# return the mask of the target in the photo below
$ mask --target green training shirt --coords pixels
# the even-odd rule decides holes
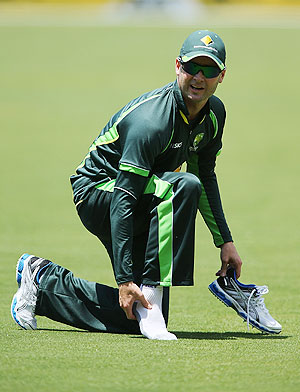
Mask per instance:
[[[113,246],[115,278],[118,284],[133,280],[131,255],[132,247],[133,220],[132,215],[138,199],[143,193],[150,177],[154,173],[174,171],[187,161],[187,171],[197,175],[202,185],[202,192],[199,203],[199,209],[213,237],[215,245],[219,246],[226,242],[233,241],[223,213],[215,171],[215,162],[222,146],[222,137],[225,119],[225,109],[223,104],[215,95],[210,98],[196,120],[191,123],[187,120],[188,112],[176,81],[161,88],[146,93],[131,101],[113,116],[92,144],[87,155],[76,170],[76,175],[71,176],[75,204],[79,203],[92,186],[113,192],[111,207],[111,226]]]

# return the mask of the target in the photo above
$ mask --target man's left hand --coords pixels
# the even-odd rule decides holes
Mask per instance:
[[[234,245],[232,242],[228,242],[221,245],[221,255],[220,253],[221,260],[221,264],[222,262],[221,269],[215,275],[225,277],[227,272],[227,267],[231,266],[235,269],[236,273],[236,277],[239,278],[241,274],[241,272],[242,262]]]

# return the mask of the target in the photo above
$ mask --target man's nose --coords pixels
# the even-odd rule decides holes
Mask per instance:
[[[201,70],[196,74],[195,73],[194,78],[196,78],[198,80],[204,80],[205,78],[203,73]]]

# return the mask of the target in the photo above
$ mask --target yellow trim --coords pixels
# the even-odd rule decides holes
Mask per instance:
[[[179,111],[181,116],[183,119],[185,123],[189,125],[188,119],[187,118],[181,110]]]
[[[180,110],[179,109],[180,114],[183,119],[185,123],[189,125],[189,122],[187,118],[184,113]],[[206,116],[206,113],[203,118],[199,124],[199,125],[202,124]]]
[[[78,205],[84,201],[83,199],[81,200],[75,204],[75,207],[79,206]]]
[[[206,113],[203,118],[199,124],[199,125],[202,124],[206,116]]]

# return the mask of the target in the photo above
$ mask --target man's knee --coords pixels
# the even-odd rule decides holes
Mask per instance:
[[[181,173],[182,176],[180,180],[180,185],[185,195],[190,195],[199,198],[201,194],[201,183],[198,177],[190,173]]]
[[[185,172],[168,172],[164,173],[157,174],[159,178],[173,185],[173,190],[175,194],[175,197],[181,195],[183,199],[188,199],[192,200],[193,198],[197,200],[200,198],[201,192],[201,183],[198,177],[193,174]]]

